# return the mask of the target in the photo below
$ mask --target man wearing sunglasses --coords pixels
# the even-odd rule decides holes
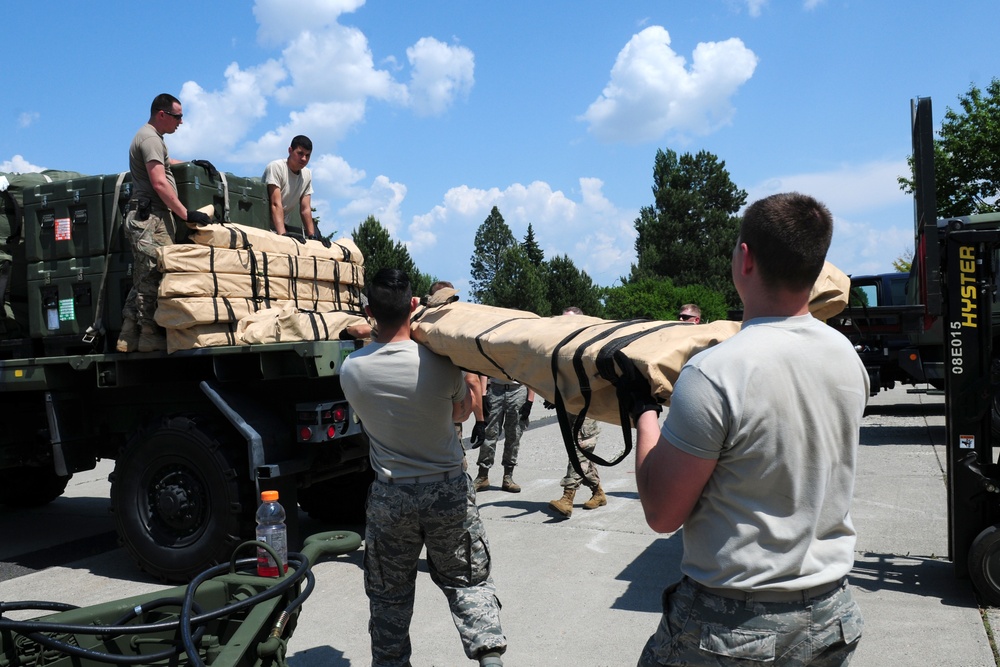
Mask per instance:
[[[175,133],[184,120],[181,104],[175,96],[164,93],[155,97],[151,105],[149,121],[140,128],[133,139],[129,151],[129,166],[133,187],[131,198],[128,203],[124,227],[133,255],[133,284],[123,308],[123,324],[116,348],[120,352],[149,352],[167,350],[165,332],[154,321],[158,287],[162,276],[156,265],[156,249],[174,243],[177,225],[174,219],[201,224],[211,224],[211,218],[203,212],[187,209],[179,199],[175,180],[170,166],[181,161],[170,158],[162,135]]]
[[[686,321],[695,324],[699,324],[701,321],[701,311],[700,307],[693,303],[691,304],[686,304],[681,307],[678,318],[682,321]]]

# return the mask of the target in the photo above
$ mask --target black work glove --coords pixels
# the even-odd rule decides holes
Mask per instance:
[[[318,241],[323,244],[323,248],[330,248],[330,239],[326,239],[318,234],[311,234],[305,238],[311,241]]]
[[[631,399],[631,405],[629,411],[632,420],[633,426],[636,426],[639,418],[645,411],[653,411],[658,415],[662,412],[662,408],[653,396],[649,386],[648,380],[637,374],[637,377],[633,379],[629,386],[629,395]]]
[[[543,407],[546,409],[554,409],[555,405],[551,402],[546,399],[543,399]]]
[[[302,244],[305,244],[306,240],[302,235],[295,232],[286,232],[281,236],[292,238]]]
[[[196,160],[192,160],[192,164],[203,167],[209,174],[210,178],[213,180],[219,180],[220,178],[218,170],[214,166],[210,161],[201,159]]]
[[[522,406],[519,413],[519,416],[522,428],[526,428],[528,424],[529,420],[530,413],[533,405],[533,401],[527,400]]]
[[[470,439],[470,448],[475,449],[481,446],[485,439],[485,421],[477,421],[474,427],[473,427]]]
[[[204,225],[212,224],[212,218],[205,213],[197,210],[188,209],[186,213],[186,222]]]

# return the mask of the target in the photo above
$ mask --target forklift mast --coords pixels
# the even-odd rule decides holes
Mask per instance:
[[[970,578],[981,598],[989,604],[1000,605],[1000,473],[993,457],[994,396],[998,388],[993,348],[993,312],[997,281],[997,259],[1000,246],[1000,228],[987,229],[965,224],[970,218],[937,220],[934,172],[934,149],[930,98],[919,98],[911,104],[915,205],[915,261],[920,264],[920,280],[928,317],[941,316],[944,329],[943,351],[945,383],[948,524],[949,555],[958,578]]]

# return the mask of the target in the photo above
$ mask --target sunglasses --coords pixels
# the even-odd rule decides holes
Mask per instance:
[[[160,110],[164,113],[174,118],[179,121],[183,119],[183,115],[181,112],[180,114],[165,110]]]
[[[681,314],[677,317],[682,321],[686,321],[690,320],[695,319],[696,315],[686,314]]]

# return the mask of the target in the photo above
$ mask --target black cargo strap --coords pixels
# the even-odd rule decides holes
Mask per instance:
[[[309,319],[313,332],[313,340],[329,340],[329,329],[325,320],[322,315],[314,311],[308,310],[302,310],[301,312],[309,317]],[[323,332],[321,337],[319,326],[322,323]]]
[[[214,320],[213,324],[217,324],[225,322],[235,322],[237,319],[230,299],[226,297],[220,297],[218,298],[212,299],[214,311]],[[220,302],[225,307],[225,320],[220,319],[220,310],[219,306]]]
[[[94,304],[95,320],[86,330],[81,341],[87,344],[93,344],[97,337],[104,335],[103,317],[104,301],[107,278],[111,258],[114,235],[120,225],[119,210],[119,199],[122,185],[127,172],[122,172],[118,174],[113,195],[113,204],[109,226],[110,228],[106,230],[105,245],[105,259],[96,299]]]
[[[481,355],[502,373],[508,380],[516,381],[513,377],[508,374],[499,363],[487,354],[483,348],[482,337],[491,332],[511,322],[538,318],[510,318],[500,322],[478,334],[475,339],[477,348]]]
[[[335,241],[331,243],[342,249],[343,259],[344,262],[353,263],[352,261],[353,259],[351,250],[347,247]]]
[[[585,350],[593,344],[610,336],[623,328],[640,323],[646,320],[628,320],[608,328],[578,345],[571,361],[585,406],[577,413],[573,424],[569,424],[569,414],[558,386],[558,360],[560,350],[580,334],[602,324],[588,325],[577,330],[566,337],[554,348],[551,359],[551,366],[553,375],[554,403],[560,430],[570,463],[580,476],[586,476],[575,453],[579,451],[588,459],[600,465],[610,466],[620,463],[632,450],[631,432],[625,434],[625,449],[610,462],[596,454],[579,448],[579,434],[590,407],[592,394],[589,378],[583,366],[582,357]],[[628,420],[623,423],[623,431],[627,430]]]

